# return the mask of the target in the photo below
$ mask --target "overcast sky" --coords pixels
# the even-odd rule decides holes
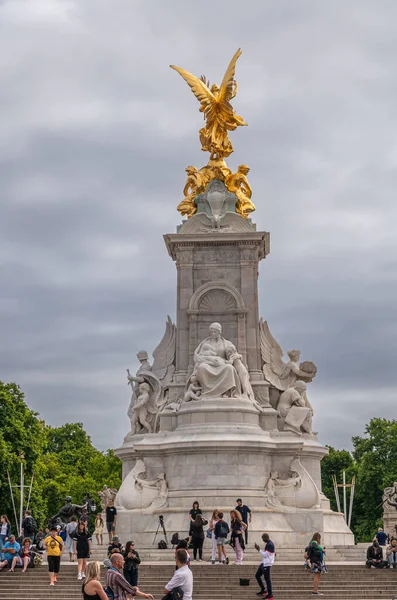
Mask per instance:
[[[81,420],[97,446],[103,449],[119,446],[130,427],[126,413],[130,397],[125,368],[137,369],[135,353],[142,348],[152,351],[163,335],[167,313],[175,319],[176,271],[161,235],[174,232],[181,219],[175,207],[181,199],[187,164],[204,165],[208,156],[199,149],[198,130],[203,124],[197,103],[183,80],[167,66],[173,63],[219,83],[228,62],[238,47],[244,50],[236,68],[239,91],[234,107],[250,125],[230,135],[236,152],[227,160],[233,170],[241,163],[249,164],[257,228],[271,232],[271,253],[260,267],[260,312],[284,349],[301,348],[303,360],[314,360],[319,372],[309,391],[321,442],[347,448],[353,435],[360,435],[371,416],[397,418],[397,301],[397,196],[397,5],[396,1],[212,0],[73,0],[3,0],[0,4],[0,379],[19,382],[30,406],[52,425]]]

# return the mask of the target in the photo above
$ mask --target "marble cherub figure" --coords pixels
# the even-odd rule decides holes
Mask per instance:
[[[192,374],[190,378],[190,383],[184,395],[184,402],[188,402],[192,400],[200,400],[201,391],[201,387],[198,383],[196,375]]]
[[[152,425],[148,417],[152,413],[156,414],[157,410],[150,410],[150,394],[151,388],[148,382],[139,383],[139,392],[136,404],[132,407],[131,424],[131,428],[134,433],[139,433],[144,427],[150,434],[152,431]]]
[[[279,414],[284,420],[284,430],[291,431],[299,435],[303,433],[312,433],[312,418],[313,410],[305,395],[307,384],[301,380],[297,380],[294,385],[281,394],[277,407]]]

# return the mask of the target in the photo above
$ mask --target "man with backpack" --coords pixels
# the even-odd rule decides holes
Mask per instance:
[[[218,557],[219,564],[220,563],[224,562],[229,565],[229,559],[226,554],[225,545],[226,540],[230,531],[228,524],[223,520],[223,513],[219,511],[218,516],[218,520],[216,524],[214,529],[214,533],[217,545]],[[225,561],[222,561],[222,555],[225,556]]]
[[[29,538],[33,540],[34,540],[35,533],[35,529],[37,528],[35,521],[31,515],[31,511],[30,510],[26,510],[25,512],[25,516],[22,522],[21,536],[25,538]]]

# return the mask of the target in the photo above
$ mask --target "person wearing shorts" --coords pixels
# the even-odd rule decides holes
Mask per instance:
[[[14,573],[15,567],[22,567],[22,572],[26,572],[29,565],[33,564],[33,556],[31,551],[32,545],[32,540],[28,537],[23,539],[21,548],[19,554],[14,557],[11,567],[10,571]]]
[[[229,559],[226,553],[225,546],[226,540],[230,530],[228,525],[223,519],[223,512],[218,512],[218,520],[216,524],[214,529],[214,533],[216,541],[218,554],[218,559],[219,563],[226,562],[224,563],[229,564]],[[226,557],[224,561],[222,560],[222,556]]]
[[[59,572],[61,555],[62,555],[64,547],[64,543],[61,537],[57,533],[57,528],[52,526],[51,531],[49,536],[45,538],[44,543],[44,547],[47,552],[47,557],[48,567],[50,579],[50,586],[54,586],[54,585],[57,580],[57,575]]]
[[[8,540],[4,545],[2,549],[3,559],[0,563],[0,570],[7,566],[11,569],[13,560],[19,553],[20,549],[20,544],[15,540],[15,535],[10,534]]]
[[[115,535],[116,531],[117,514],[117,510],[114,505],[114,501],[110,500],[106,509],[106,522],[107,530],[109,537],[109,544],[111,544],[113,535]]]

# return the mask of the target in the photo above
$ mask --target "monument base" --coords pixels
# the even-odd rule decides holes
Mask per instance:
[[[324,536],[325,544],[334,545],[354,544],[354,537],[345,522],[342,514],[330,511],[329,502],[321,493],[320,460],[327,452],[314,434],[297,435],[292,432],[280,432],[275,428],[277,413],[271,408],[260,409],[248,399],[242,397],[202,399],[184,403],[177,412],[163,412],[160,417],[160,432],[153,434],[137,435],[129,434],[115,452],[123,461],[123,483],[116,501],[118,512],[117,530],[124,542],[132,537],[137,544],[147,545],[156,532],[159,522],[159,515],[163,515],[167,534],[178,532],[181,537],[187,537],[189,526],[189,510],[197,499],[206,518],[210,519],[214,508],[224,511],[228,520],[230,510],[235,508],[238,496],[251,508],[253,515],[250,527],[250,542],[259,542],[263,532],[267,531],[278,546],[304,546],[315,531],[320,531]],[[127,510],[118,499],[136,497],[142,485],[153,486],[164,472],[167,485],[167,494],[163,507],[154,509],[152,505],[145,505],[145,494],[139,509]],[[138,462],[143,460],[146,471],[139,481],[128,475]],[[281,496],[270,492],[269,481],[280,481]]]

